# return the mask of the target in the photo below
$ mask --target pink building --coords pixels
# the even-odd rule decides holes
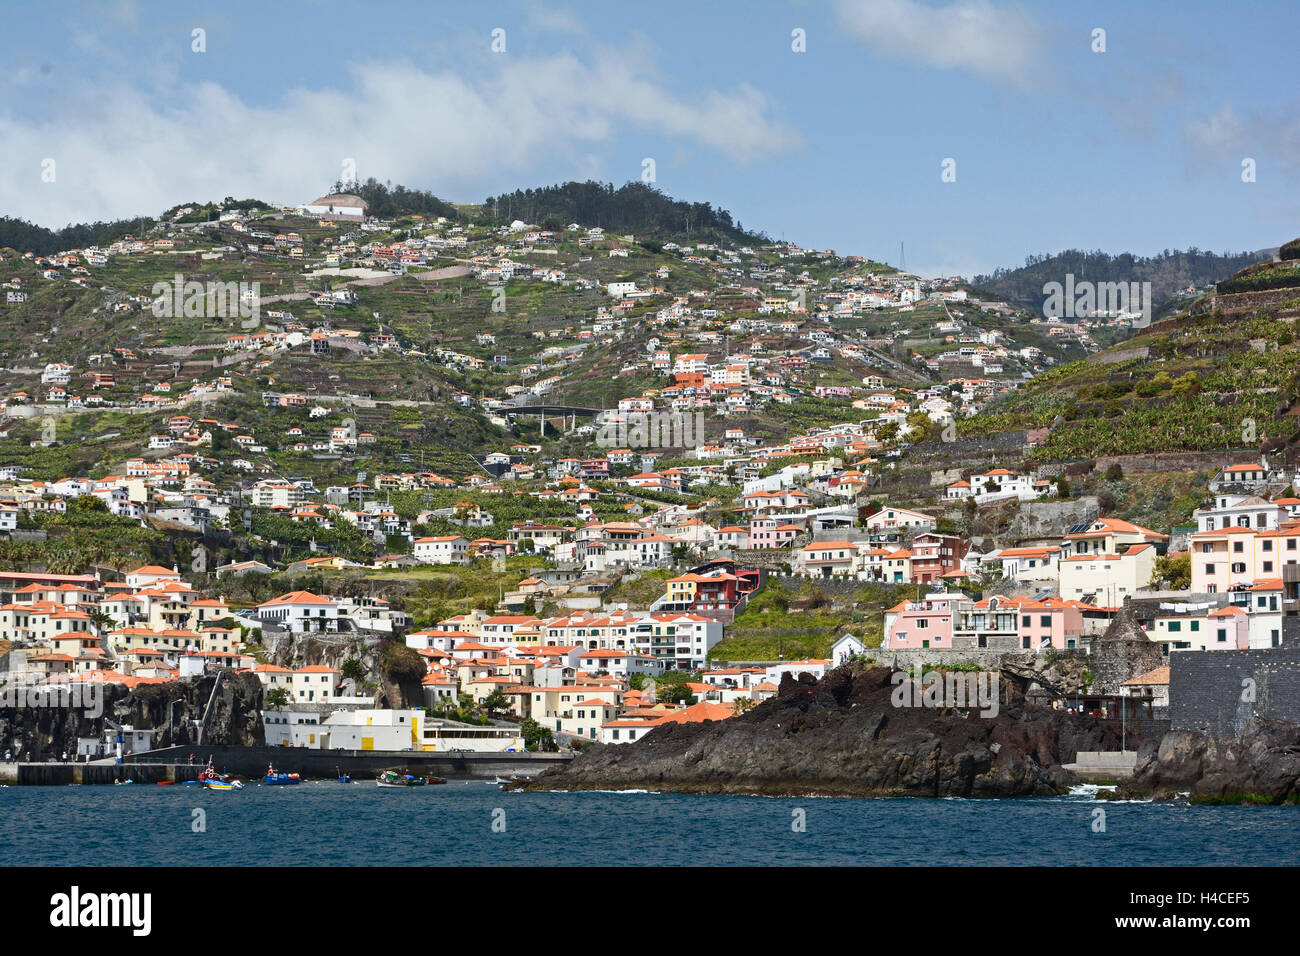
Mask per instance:
[[[1048,647],[1059,649],[1075,646],[1082,633],[1083,623],[1082,611],[1078,602],[1070,601],[1055,597],[1049,597],[1039,601],[1026,601],[1019,605],[1019,633],[1022,649],[1031,650]]]
[[[884,633],[882,645],[889,649],[920,649],[924,648],[949,649],[953,648],[954,610],[953,604],[963,595],[931,595],[929,599],[921,602],[904,602],[886,611],[884,617]]]
[[[777,518],[753,518],[750,523],[749,540],[749,549],[762,549],[788,547],[801,530],[798,526],[785,523]]]

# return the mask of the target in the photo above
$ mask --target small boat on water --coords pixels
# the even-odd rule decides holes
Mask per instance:
[[[127,785],[134,784],[134,781],[131,779],[126,779],[124,780],[116,780],[114,785]]]
[[[338,775],[337,783],[347,783],[349,784],[353,782],[351,776],[343,773],[340,768],[336,768]]]
[[[269,765],[264,780],[265,785],[296,785],[302,782],[300,775],[297,773],[291,773],[277,772],[273,767],[273,765]]]
[[[376,781],[377,786],[381,788],[391,788],[445,784],[447,780],[437,777],[422,777],[409,774],[402,774],[395,770],[383,771]]]
[[[226,791],[230,790],[243,789],[243,784],[226,773],[217,773],[213,767],[210,758],[206,766],[199,774],[197,782],[206,789]]]

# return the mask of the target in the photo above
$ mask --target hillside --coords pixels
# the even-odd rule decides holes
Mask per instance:
[[[520,219],[551,228],[561,228],[571,222],[598,226],[610,232],[646,234],[662,240],[717,239],[739,242],[770,242],[765,234],[749,232],[725,210],[715,208],[709,203],[676,201],[653,186],[639,182],[629,182],[616,189],[612,183],[587,181],[523,190],[488,198],[482,207],[486,216],[505,222]]]
[[[1004,300],[1041,316],[1045,298],[1043,288],[1046,283],[1063,282],[1066,275],[1073,275],[1076,281],[1113,282],[1151,282],[1153,315],[1159,316],[1170,311],[1180,302],[1266,256],[1274,250],[1218,254],[1193,247],[1184,251],[1167,250],[1156,256],[1142,257],[1127,253],[1113,255],[1102,252],[1073,249],[1050,255],[1029,256],[1022,267],[998,269],[990,275],[976,275],[970,282],[981,294]]]
[[[1082,360],[1064,365],[1035,378],[976,418],[960,423],[959,434],[966,438],[1020,428],[1051,428],[1048,435],[1032,452],[1034,460],[1058,461],[1102,455],[1124,455],[1251,448],[1276,448],[1296,434],[1300,399],[1300,345],[1296,343],[1295,323],[1300,311],[1300,260],[1267,261],[1247,268],[1219,286],[1219,292],[1139,332],[1133,338]],[[1254,287],[1241,280],[1256,278]]]

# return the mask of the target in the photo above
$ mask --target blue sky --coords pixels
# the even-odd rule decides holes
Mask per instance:
[[[1189,246],[1232,251],[1277,245],[1300,234],[1300,89],[1293,77],[1300,8],[1296,3],[1116,2],[1011,3],[1000,0],[831,0],[827,2],[384,2],[204,2],[18,3],[5,4],[0,50],[0,212],[51,225],[161,211],[176,202],[246,196],[300,203],[320,194],[353,159],[359,174],[430,190],[453,201],[478,201],[495,192],[573,179],[636,180],[652,157],[658,186],[675,197],[723,205],[747,226],[807,245],[897,261],[901,242],[913,272],[970,274],[1072,246],[1149,254]],[[492,30],[505,30],[505,53],[492,52]],[[941,181],[942,162],[955,160],[955,182]],[[1245,158],[1255,160],[1255,182],[1241,181]],[[794,29],[804,30],[806,52],[792,51]],[[1092,52],[1096,28],[1105,30],[1105,52]],[[204,31],[205,52],[193,51],[195,28]]]

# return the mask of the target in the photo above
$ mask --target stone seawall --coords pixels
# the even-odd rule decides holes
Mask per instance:
[[[1300,725],[1300,646],[1285,647],[1251,650],[1183,651],[1170,655],[1170,716],[1173,729],[1224,738],[1241,736],[1252,717],[1280,720]]]
[[[385,769],[409,768],[411,772],[460,777],[489,777],[516,774],[532,776],[551,766],[565,763],[574,756],[569,753],[444,753],[420,751],[380,751],[328,750],[282,747],[204,747],[196,748],[196,759],[205,761],[210,757],[215,768],[255,782],[261,779],[270,764],[279,772],[298,773],[309,779],[336,780],[340,771],[362,781],[375,777]],[[168,748],[124,757],[127,766],[164,764],[187,759],[189,748]]]

